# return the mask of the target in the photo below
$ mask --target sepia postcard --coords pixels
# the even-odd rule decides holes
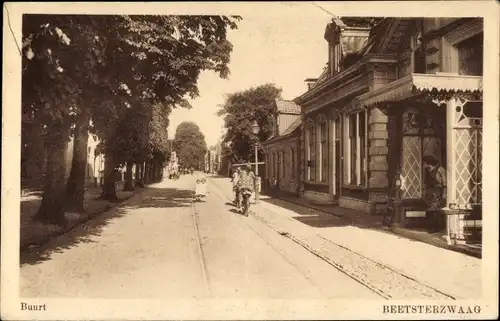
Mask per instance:
[[[385,1],[192,2],[5,2],[3,8],[1,277],[0,316],[2,320],[201,320],[498,319],[499,35],[499,7],[497,1]]]

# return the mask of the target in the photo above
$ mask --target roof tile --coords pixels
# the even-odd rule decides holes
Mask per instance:
[[[295,114],[299,115],[301,112],[301,107],[292,101],[284,100],[277,98],[275,99],[278,113]]]

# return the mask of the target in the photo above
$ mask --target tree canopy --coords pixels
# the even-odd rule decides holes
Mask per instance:
[[[232,46],[226,36],[229,29],[234,29],[240,17],[228,16],[94,15],[72,15],[29,14],[23,15],[22,34],[22,113],[39,122],[45,131],[48,153],[48,167],[54,167],[46,175],[42,206],[48,207],[39,211],[41,216],[62,216],[62,193],[65,141],[74,135],[95,134],[101,142],[100,147],[106,156],[106,171],[112,171],[116,165],[155,158],[156,162],[165,160],[168,118],[172,109],[178,107],[190,108],[188,99],[198,97],[197,80],[202,71],[214,71],[223,79],[229,75],[228,65]],[[105,185],[114,189],[114,182],[107,183],[110,173],[104,176]],[[85,177],[80,170],[78,178],[82,187]],[[85,152],[86,146],[77,149]],[[86,153],[81,159],[85,162]]]
[[[207,150],[207,145],[203,134],[195,123],[188,121],[186,121],[179,124],[176,130],[173,145],[179,160],[179,165],[182,167],[191,168],[191,167],[199,170],[203,169],[204,161]]]
[[[43,123],[53,128],[59,125],[61,135],[70,134],[70,130],[82,108],[91,109],[92,129],[104,143],[108,138],[113,137],[119,121],[126,119],[122,114],[146,101],[153,105],[160,102],[165,108],[190,107],[186,97],[194,98],[198,95],[197,80],[202,70],[213,70],[225,79],[229,73],[228,65],[233,45],[226,39],[227,29],[236,28],[237,17],[213,16],[162,16],[156,15],[138,16],[116,15],[23,15],[23,108],[26,113],[34,112]]]
[[[218,111],[218,115],[224,117],[224,122],[227,129],[224,142],[231,142],[231,146],[228,152],[231,156],[233,162],[245,162],[251,160],[254,153],[253,144],[258,141],[262,142],[268,139],[272,133],[273,127],[273,119],[275,107],[275,99],[281,97],[282,89],[273,84],[269,83],[238,92],[232,93],[226,96],[225,102]],[[260,131],[257,137],[252,131],[252,122],[256,120],[260,127]]]

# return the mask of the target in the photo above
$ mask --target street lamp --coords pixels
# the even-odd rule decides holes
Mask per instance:
[[[257,203],[259,202],[260,194],[259,190],[260,184],[260,180],[258,174],[258,138],[255,144],[255,174],[256,178],[255,187],[255,202]],[[252,125],[252,130],[253,134],[258,135],[260,131],[260,127],[255,119]]]

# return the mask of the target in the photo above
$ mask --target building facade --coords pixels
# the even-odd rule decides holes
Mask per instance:
[[[429,203],[427,199],[431,188],[426,182],[426,159],[433,158],[444,171],[445,189],[441,208],[445,215],[460,209],[467,211],[481,206],[482,156],[482,107],[483,21],[479,18],[428,18],[422,19],[386,18],[371,28],[347,25],[340,19],[335,19],[326,27],[325,38],[329,44],[329,62],[322,75],[309,86],[309,90],[294,101],[302,107],[303,129],[301,153],[304,157],[301,173],[302,195],[306,198],[327,202],[373,214],[387,214],[388,204],[398,189],[402,203],[401,223],[405,225],[413,221],[427,222],[429,218]],[[448,222],[447,227],[461,225],[460,229],[467,225],[454,215],[455,224]]]
[[[21,168],[21,178],[22,186],[29,188],[34,187],[39,187],[43,185],[43,178],[46,167],[47,152],[45,145],[42,125],[31,115],[23,115],[22,122],[22,137]],[[99,142],[97,138],[89,134],[87,150],[87,162],[85,178],[86,185],[90,186],[101,180],[104,169],[104,155],[100,153],[96,153],[96,149]],[[67,145],[65,161],[66,166],[65,179],[68,179],[71,170],[73,154],[73,138],[71,138]]]
[[[89,135],[87,149],[87,161],[85,179],[85,185],[90,186],[100,182],[103,177],[104,173],[104,155],[101,153],[96,153],[97,145],[98,147],[99,142],[98,138],[92,135]],[[66,179],[68,179],[71,171],[73,155],[73,138],[71,138],[68,144],[66,155]]]
[[[300,179],[299,165],[300,161],[299,147],[300,139],[301,111],[299,106],[293,102],[280,99],[275,99],[275,110],[272,136],[263,144],[265,156],[265,172],[264,185],[269,188],[287,192],[297,195],[299,193]]]

